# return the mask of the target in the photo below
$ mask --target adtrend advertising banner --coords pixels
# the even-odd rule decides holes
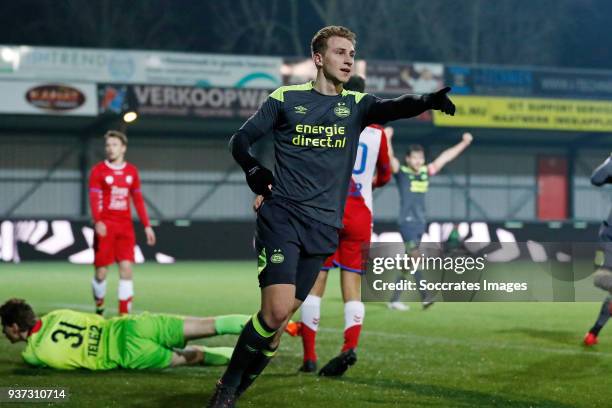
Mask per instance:
[[[246,88],[275,88],[282,85],[280,70],[282,59],[274,57],[244,56],[146,51],[105,50],[78,48],[35,47],[23,46],[0,46],[0,79],[28,79],[62,81],[79,81],[105,83],[136,83]]]

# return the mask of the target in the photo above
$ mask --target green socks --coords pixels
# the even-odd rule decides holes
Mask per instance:
[[[208,347],[204,346],[203,349],[204,354],[204,358],[203,365],[210,366],[220,366],[227,365],[231,358],[233,351],[233,347]]]
[[[245,315],[236,314],[234,315],[224,315],[215,317],[215,330],[218,335],[231,334],[240,334],[242,330],[251,316]]]

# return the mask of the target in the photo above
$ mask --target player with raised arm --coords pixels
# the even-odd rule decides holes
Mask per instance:
[[[96,313],[103,314],[106,291],[106,276],[108,272],[108,265],[118,262],[120,279],[118,288],[119,314],[127,314],[131,309],[134,294],[132,265],[134,260],[135,237],[130,202],[131,197],[145,232],[148,246],[156,243],[156,236],[150,224],[141,190],[141,184],[138,169],[132,164],[125,161],[127,146],[127,136],[122,132],[111,130],[104,135],[106,160],[95,165],[90,173],[89,186],[90,207],[94,225],[95,276],[92,281],[93,294],[96,307]]]
[[[335,252],[351,175],[359,143],[359,135],[366,125],[415,116],[429,109],[438,109],[453,115],[455,108],[446,95],[450,88],[422,96],[404,95],[398,98],[385,100],[366,94],[342,89],[352,75],[355,53],[355,35],[345,27],[329,26],[316,33],[311,43],[312,58],[317,70],[316,80],[304,84],[281,87],[272,93],[253,116],[231,137],[230,146],[231,154],[245,172],[247,183],[254,193],[266,197],[258,210],[256,228],[256,247],[258,254],[259,283],[261,288],[261,308],[246,325],[239,338],[230,362],[209,402],[209,407],[233,407],[237,397],[243,393],[263,370],[277,350],[283,330],[289,319],[309,293],[326,258]],[[275,159],[274,174],[263,166],[249,152],[250,146],[264,136],[274,137]]]
[[[41,317],[37,317],[31,306],[22,299],[12,298],[0,306],[0,315],[3,332],[11,343],[26,342],[27,344],[22,356],[26,363],[35,366],[67,370],[82,368],[92,370],[107,370],[116,368],[137,369],[164,368],[185,365],[223,365],[228,363],[232,351],[230,347],[185,346],[187,341],[219,335],[240,333],[249,317],[245,315],[231,315],[201,318],[158,314],[127,315],[106,320],[101,315],[84,313],[66,309],[53,311]]]
[[[402,165],[395,155],[392,142],[394,131],[389,127],[384,130],[388,138],[388,146],[391,168],[397,183],[400,199],[400,210],[398,224],[404,243],[406,252],[418,257],[417,250],[426,227],[425,195],[429,187],[429,178],[441,171],[443,167],[461,154],[472,142],[473,138],[470,133],[464,133],[461,142],[450,148],[443,151],[435,160],[428,164],[425,163],[424,148],[420,145],[410,144]],[[401,291],[396,291],[388,306],[392,309],[405,311],[409,308],[400,300]],[[426,291],[420,290],[421,300],[424,308],[430,307],[434,303]],[[417,283],[422,280],[421,272],[417,270],[413,276]]]
[[[332,359],[320,370],[319,375],[326,376],[340,376],[357,361],[356,350],[365,316],[365,308],[361,300],[361,276],[363,272],[364,256],[370,244],[373,220],[373,204],[372,189],[386,185],[391,177],[387,147],[387,141],[383,128],[377,125],[369,125],[360,134],[358,151],[353,170],[343,216],[343,227],[340,231],[338,248],[334,254],[327,259],[311,291],[301,306],[301,322],[288,325],[287,331],[291,334],[299,334],[302,338],[304,355],[300,372],[316,372],[317,358],[315,341],[320,319],[321,300],[325,290],[329,270],[335,267],[341,268],[341,287],[344,306],[344,341],[339,355]],[[365,79],[354,75],[343,87],[347,90],[363,92],[365,88]]]
[[[592,346],[598,343],[598,336],[601,330],[608,321],[612,313],[612,210],[611,210],[607,219],[603,221],[599,231],[599,239],[603,256],[603,261],[594,274],[594,285],[610,293],[604,300],[597,319],[595,323],[585,336],[583,342],[585,346]],[[599,166],[595,169],[591,177],[591,183],[595,186],[601,187],[606,184],[612,184],[612,154]]]

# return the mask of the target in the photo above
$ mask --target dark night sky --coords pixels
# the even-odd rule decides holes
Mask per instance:
[[[312,3],[326,3],[320,0],[254,0],[250,1],[140,0],[126,1],[114,0],[28,0],[14,1],[0,0],[0,44],[13,44],[171,50],[218,53],[282,55],[290,56],[308,52],[308,44],[313,33],[326,23],[316,11]],[[510,57],[482,51],[478,63],[513,64],[511,47],[519,50],[536,42],[538,49],[517,60],[515,65],[551,65],[569,67],[612,69],[612,23],[612,1],[596,0],[562,0],[554,1],[497,0],[482,2],[480,43],[482,50],[508,47]],[[454,33],[452,39],[459,51],[468,47],[470,26],[468,18],[455,18],[480,0],[429,0],[426,7],[423,1],[384,0],[368,3],[394,7],[387,21],[364,12],[358,1],[339,1],[341,14],[337,22],[354,27],[361,38],[381,36],[387,26],[394,25],[409,38],[413,38],[413,29],[423,28],[438,33],[437,25]],[[392,41],[406,41],[393,53],[379,41],[361,42],[360,56],[368,58],[453,62],[472,62],[460,52],[450,55],[433,53],[424,34],[421,41],[407,41],[393,37]],[[495,28],[499,21],[509,20],[507,12],[495,6],[503,2],[513,6],[519,22],[521,15],[539,18],[543,29],[553,31],[538,42],[528,35],[517,32],[510,38],[500,38]],[[408,14],[416,3],[433,10],[419,26]],[[297,27],[298,33],[294,39],[281,29],[274,30],[271,41],[263,41],[267,27],[272,27],[271,21],[291,30]],[[297,24],[291,24],[292,5],[297,17]],[[439,10],[448,10],[451,18],[445,18]],[[431,4],[442,6],[437,11]]]

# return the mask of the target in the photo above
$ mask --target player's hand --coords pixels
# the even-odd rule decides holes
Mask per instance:
[[[107,233],[106,225],[101,221],[99,221],[94,224],[94,229],[96,234],[102,237],[105,237]]]
[[[472,143],[473,139],[472,133],[466,132],[462,135],[462,139],[463,143],[467,144],[468,145]]]
[[[445,113],[450,115],[454,115],[456,110],[455,106],[452,101],[448,98],[447,94],[451,89],[450,87],[446,87],[436,92],[423,95],[425,102],[429,105],[431,109],[435,110],[439,110]]]
[[[393,128],[389,126],[384,128],[384,132],[387,137],[388,140],[390,140],[393,138],[394,132],[394,128]]]
[[[250,169],[246,173],[246,179],[247,183],[253,192],[258,195],[268,196],[271,192],[272,186],[274,183],[274,177],[272,172],[268,169],[260,165],[257,165]]]
[[[149,226],[144,229],[148,245],[151,246],[155,245],[156,241],[156,236],[154,231],[152,227]]]
[[[264,196],[262,195],[257,195],[254,200],[253,204],[253,208],[254,212],[257,212],[263,203],[264,200]]]

